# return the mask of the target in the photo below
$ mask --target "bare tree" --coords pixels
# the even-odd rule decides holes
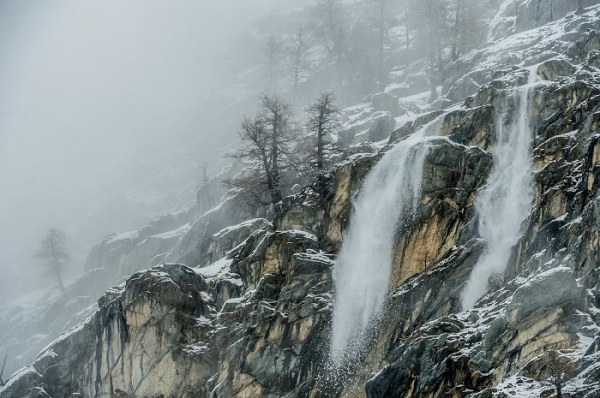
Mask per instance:
[[[377,50],[377,81],[380,89],[384,88],[387,82],[387,72],[385,64],[385,48],[388,37],[388,25],[390,25],[388,15],[389,11],[387,6],[388,0],[370,0],[375,10],[376,8],[374,25],[377,32],[377,40],[376,44]]]
[[[303,26],[300,24],[296,37],[295,49],[294,64],[294,87],[293,85],[294,99],[295,99],[298,93],[298,89],[302,59],[304,48]]]
[[[315,8],[314,13],[318,22],[315,30],[315,34],[331,58],[335,59],[336,63],[340,65],[344,52],[344,47],[345,29],[343,21],[343,16],[344,10],[343,6],[339,0],[318,0]]]
[[[229,156],[248,161],[254,165],[241,176],[225,182],[230,185],[245,190],[260,204],[266,204],[265,196],[269,196],[271,203],[278,203],[282,198],[282,174],[290,165],[291,148],[290,144],[295,137],[295,131],[290,120],[292,113],[290,105],[279,97],[263,95],[261,99],[261,112],[253,119],[245,118],[241,125],[240,136],[243,145],[241,149]]]
[[[550,350],[528,365],[527,373],[535,379],[543,383],[547,383],[553,385],[556,390],[556,398],[563,398],[563,393],[562,392],[565,381],[573,376],[576,369],[576,363],[567,356],[556,350]]]
[[[264,121],[259,114],[253,119],[245,117],[242,123],[239,135],[243,145],[241,149],[229,156],[249,161],[255,167],[245,171],[242,175],[235,178],[226,180],[226,184],[239,188],[250,194],[253,198],[253,202],[260,204],[266,204],[264,197],[265,185],[267,192],[271,192],[274,188],[270,163],[269,148],[269,138],[266,126]]]
[[[55,229],[48,230],[39,250],[35,255],[35,257],[40,259],[55,276],[62,292],[65,293],[65,287],[62,278],[62,271],[68,262],[69,256],[65,250],[65,236],[63,232]]]
[[[222,193],[221,188],[221,184],[216,180],[211,180],[208,173],[208,165],[206,162],[202,162],[199,168],[201,174],[200,181],[198,184],[196,192],[196,203],[199,212],[203,212],[211,208],[218,203],[217,201]]]
[[[405,36],[405,44],[407,52],[410,48],[411,41],[410,34],[411,24],[409,16],[410,14],[410,2],[407,0],[405,0],[404,9],[404,14]]]
[[[464,0],[455,0],[450,3],[450,7],[453,7],[454,15],[453,20],[448,27],[451,28],[452,32],[448,32],[447,37],[452,37],[451,48],[451,59],[455,61],[458,57],[481,44],[485,37],[485,32],[486,28],[482,18],[484,4],[480,2],[476,2]]]
[[[207,174],[208,166],[207,162],[202,162],[200,168],[202,175],[202,185],[204,186],[208,184],[209,183],[208,172]]]
[[[328,134],[335,133],[340,128],[339,111],[335,104],[336,98],[333,92],[323,92],[315,102],[307,107],[306,111],[308,115],[307,130],[315,134],[316,144],[316,167],[319,172],[324,168],[324,158],[325,136]]]
[[[464,22],[464,16],[465,12],[464,5],[464,0],[456,0],[455,16],[454,27],[454,39],[452,49],[452,59],[455,60],[459,57],[459,44],[461,29],[461,27]]]
[[[439,83],[443,83],[445,70],[444,57],[445,51],[455,38],[460,38],[461,29],[457,32],[456,28],[466,29],[466,19],[462,18],[465,13],[466,5],[474,2],[467,2],[461,1],[457,8],[460,8],[459,17],[459,25],[456,24],[456,11],[453,16],[451,11],[453,4],[459,0],[452,1],[434,0],[409,0],[408,10],[412,19],[419,22],[414,24],[416,31],[415,37],[417,46],[425,50],[428,55],[429,67],[429,75],[431,94],[432,100],[437,98],[436,88]],[[454,19],[454,25],[451,23]]]
[[[568,378],[575,368],[574,363],[567,357],[561,355],[557,350],[553,350],[548,353],[547,359],[544,364],[547,369],[547,381],[555,386],[557,398],[562,398],[562,389],[565,379]]]
[[[276,78],[280,61],[281,56],[281,52],[283,45],[281,41],[274,36],[271,35],[266,38],[265,45],[265,49],[267,60],[268,87],[268,91],[270,92],[274,91]]]
[[[8,350],[6,350],[5,353],[2,365],[0,369],[0,386],[4,386],[6,384],[3,377],[6,363],[7,359]]]

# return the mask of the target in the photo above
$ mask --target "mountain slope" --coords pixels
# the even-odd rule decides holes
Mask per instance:
[[[555,389],[545,382],[557,360],[551,361],[549,352],[557,352],[562,361],[563,391],[577,397],[596,397],[599,386],[600,286],[596,268],[599,245],[598,181],[600,170],[600,7],[594,6],[582,15],[568,14],[565,18],[510,36],[458,59],[446,96],[450,105],[473,91],[473,95],[445,110],[412,118],[391,134],[390,144],[381,151],[358,154],[339,164],[332,173],[280,203],[272,222],[260,218],[222,229],[250,217],[228,202],[198,219],[184,234],[166,259],[189,265],[166,264],[135,274],[99,299],[99,309],[88,320],[49,346],[32,365],[21,370],[0,391],[0,397],[45,396],[94,396],[253,397],[355,396],[450,397],[538,397]],[[424,161],[420,195],[413,216],[395,234],[391,275],[386,291],[385,314],[373,336],[353,363],[341,369],[330,363],[328,353],[335,294],[331,271],[353,218],[353,199],[393,144],[422,127],[437,130]],[[514,127],[519,111],[519,89],[528,84],[529,67],[540,80],[530,88],[528,124],[532,131],[533,202],[503,276],[494,276],[486,295],[470,309],[463,310],[462,292],[472,270],[488,247],[478,230],[478,199],[489,184],[495,162],[494,149],[503,129]],[[375,108],[366,103],[360,112],[371,113]]]

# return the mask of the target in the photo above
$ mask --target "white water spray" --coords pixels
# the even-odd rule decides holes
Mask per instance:
[[[350,227],[334,269],[334,278],[336,289],[330,357],[333,364],[337,367],[350,363],[362,353],[376,324],[387,293],[396,232],[399,222],[412,220],[419,198],[425,158],[430,146],[427,136],[429,132],[439,132],[437,121],[426,126],[410,137],[402,141],[384,155],[369,174],[355,204],[354,212]]]
[[[494,160],[494,166],[488,180],[488,184],[477,199],[475,205],[479,220],[479,231],[486,244],[486,249],[473,269],[462,295],[462,310],[471,309],[478,299],[484,295],[488,288],[488,280],[492,275],[504,272],[513,248],[521,237],[521,225],[530,212],[533,198],[533,182],[531,152],[532,131],[529,125],[531,96],[535,74],[531,69],[527,84],[515,90],[516,104],[512,122],[506,126],[501,117],[496,121],[498,134],[497,141],[490,150]]]

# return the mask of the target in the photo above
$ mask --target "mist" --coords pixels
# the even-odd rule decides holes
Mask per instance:
[[[19,289],[36,285],[43,276],[33,256],[45,231],[52,227],[64,230],[72,259],[68,273],[76,276],[91,246],[107,234],[138,228],[154,216],[186,206],[193,200],[201,163],[207,162],[211,173],[219,170],[221,157],[235,135],[236,117],[218,118],[219,111],[240,102],[240,93],[219,91],[220,83],[230,82],[250,50],[232,48],[271,2],[263,1],[259,7],[235,0],[216,2],[183,0],[175,2],[151,1],[127,1],[80,2],[75,0],[46,2],[0,1],[0,151],[0,248],[4,258],[0,264],[1,296],[3,302],[15,294],[8,286]]]
[[[300,4],[291,0],[161,1],[141,1],[88,3],[72,0],[27,3],[0,0],[0,176],[0,249],[5,256],[0,264],[1,336],[18,353],[7,362],[10,371],[24,365],[67,327],[76,325],[96,308],[96,300],[106,289],[125,280],[132,273],[166,261],[195,265],[196,242],[219,230],[203,230],[202,214],[225,203],[224,193],[240,169],[257,171],[249,159],[224,158],[244,145],[239,134],[242,119],[261,112],[260,94],[278,97],[289,106],[290,125],[303,126],[307,118],[305,107],[326,91],[334,91],[341,130],[328,137],[352,146],[366,134],[376,142],[390,135],[392,129],[421,113],[446,106],[447,100],[442,98],[444,58],[449,63],[479,44],[470,34],[483,28],[481,7],[457,1],[456,8],[432,15],[420,2],[379,0],[316,0]],[[64,244],[64,257],[70,257],[53,275],[51,262],[36,257],[49,230]],[[267,213],[246,200],[227,214],[220,214],[219,229]],[[306,174],[296,173],[289,158],[279,195],[287,195],[295,185],[310,185],[311,159],[304,159]],[[304,131],[296,139],[299,160],[305,157],[302,141],[310,141],[312,132]],[[342,158],[333,145],[326,160],[329,168]],[[177,233],[190,230],[189,236],[176,244]],[[398,98],[415,96],[416,104],[405,104]],[[430,29],[437,22],[444,21],[445,31]],[[374,302],[378,308],[383,297],[378,293]]]
[[[586,396],[597,391],[600,291],[597,268],[599,211],[597,115],[600,109],[600,0],[222,0],[33,1],[0,0],[0,275],[0,398],[88,396],[430,396],[501,394],[521,396]]]

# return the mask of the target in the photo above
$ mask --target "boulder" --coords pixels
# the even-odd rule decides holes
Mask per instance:
[[[552,81],[559,77],[567,77],[573,75],[576,71],[575,67],[565,60],[557,59],[552,59],[541,64],[537,69],[537,75],[541,77],[542,79]]]
[[[416,131],[420,127],[432,121],[444,112],[439,111],[435,111],[423,115],[418,117],[413,121],[409,121],[397,129],[392,132],[389,139],[388,144],[392,144],[396,142],[405,138]]]
[[[388,112],[375,112],[367,118],[360,122],[355,123],[354,125],[339,133],[339,142],[347,146],[353,144],[367,141],[370,142],[376,142],[388,138],[394,129],[396,123],[394,117]]]
[[[367,136],[369,141],[374,142],[380,141],[388,138],[394,129],[396,124],[395,120],[392,115],[386,112],[381,112],[383,113],[378,113],[373,116],[369,124],[369,128],[367,132]]]
[[[600,51],[596,50],[594,50],[589,52],[586,58],[586,63],[587,65],[595,68],[600,69]]]
[[[355,137],[357,133],[357,129],[355,128],[349,128],[339,132],[338,137],[338,142],[343,145],[346,146],[350,145],[355,142],[354,141]]]
[[[390,94],[396,97],[403,97],[408,96],[408,92],[409,88],[408,84],[404,83],[395,83],[388,85],[385,90],[385,92]]]
[[[373,107],[375,111],[389,112],[393,115],[399,115],[399,103],[398,98],[389,93],[385,92],[379,92],[381,93],[374,94],[371,98],[371,102]]]
[[[481,86],[468,76],[465,76],[454,83],[449,89],[446,95],[447,99],[454,102],[460,101],[469,96],[475,93]]]
[[[510,328],[518,328],[520,323],[531,315],[543,310],[556,306],[568,308],[583,308],[584,297],[582,287],[578,286],[574,273],[570,268],[564,267],[554,268],[535,276],[522,286],[517,289],[514,294],[510,303],[507,307],[508,323]]]

